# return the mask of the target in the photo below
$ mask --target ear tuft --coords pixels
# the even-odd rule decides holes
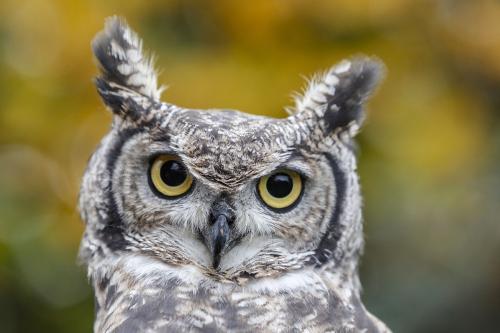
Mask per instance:
[[[306,118],[317,118],[318,122],[323,122],[328,133],[337,130],[343,131],[347,130],[350,134],[354,135],[357,130],[361,125],[364,118],[364,104],[373,92],[383,76],[384,72],[384,66],[382,62],[373,58],[363,57],[356,57],[349,60],[344,60],[332,68],[322,75],[318,75],[311,80],[303,96],[296,98],[296,112],[298,116],[307,115]]]
[[[106,85],[98,82],[105,81],[108,85],[112,85],[116,88],[121,87],[131,92],[135,92],[158,102],[162,89],[157,87],[157,75],[154,69],[152,59],[144,55],[142,49],[142,41],[133,30],[129,27],[124,19],[115,16],[107,19],[104,30],[99,33],[94,39],[92,43],[92,49],[97,60],[101,74],[96,83],[100,92]],[[107,104],[111,108],[114,106]],[[107,103],[106,99],[103,100]]]
[[[113,113],[123,118],[125,118],[137,123],[148,119],[148,114],[154,104],[151,99],[134,91],[125,88],[112,82],[100,78],[96,78],[95,83],[98,91],[105,104],[111,109]]]

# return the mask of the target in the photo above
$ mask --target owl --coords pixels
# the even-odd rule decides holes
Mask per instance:
[[[203,110],[184,108],[160,100],[161,89],[151,60],[142,50],[142,41],[123,19],[112,16],[93,41],[92,47],[100,72],[94,82],[103,101],[113,115],[112,127],[90,159],[83,178],[79,200],[80,214],[86,225],[79,252],[95,292],[95,332],[390,332],[385,325],[366,310],[360,298],[361,286],[358,274],[358,263],[363,247],[362,220],[362,203],[356,165],[354,138],[364,118],[364,104],[382,77],[383,65],[378,60],[360,56],[344,61],[312,79],[302,95],[295,97],[296,105],[287,118],[278,119],[246,114],[235,110],[215,109]]]

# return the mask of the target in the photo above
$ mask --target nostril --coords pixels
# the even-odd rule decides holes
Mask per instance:
[[[223,219],[224,219],[226,224],[230,226],[234,223],[234,218],[232,218],[229,216],[225,214],[212,215],[211,213],[209,220],[210,227],[211,226],[212,226]]]
[[[215,223],[215,219],[219,216],[223,215],[227,218],[228,224],[232,224],[235,218],[235,213],[233,208],[231,204],[231,200],[227,194],[222,194],[214,201],[210,210],[210,222],[211,224]]]

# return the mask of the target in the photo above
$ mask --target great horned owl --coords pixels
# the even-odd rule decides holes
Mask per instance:
[[[381,77],[383,65],[375,59],[359,57],[344,61],[312,79],[303,95],[296,97],[296,108],[286,119],[274,119],[228,110],[193,110],[161,102],[157,78],[150,59],[142,51],[142,42],[121,18],[109,18],[104,29],[94,40],[92,45],[101,73],[95,82],[100,96],[114,115],[112,127],[91,158],[83,180],[79,203],[82,219],[87,223],[79,254],[86,264],[95,291],[96,307],[95,332],[389,332],[386,326],[366,310],[361,302],[358,262],[363,246],[361,200],[352,141],[363,120],[363,105]]]

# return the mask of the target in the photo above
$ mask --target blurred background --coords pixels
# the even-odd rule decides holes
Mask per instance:
[[[490,0],[318,0],[191,1],[1,0],[0,9],[0,332],[91,332],[94,301],[83,270],[75,261],[83,226],[75,209],[79,185],[88,157],[109,128],[111,116],[102,106],[91,80],[96,73],[89,42],[103,26],[105,16],[122,14],[144,39],[146,48],[157,54],[157,67],[163,69],[159,82],[169,86],[162,99],[181,106],[197,108],[223,107],[279,117],[286,116],[283,107],[292,104],[290,93],[304,86],[303,77],[324,69],[350,55],[361,53],[378,56],[387,64],[388,76],[371,103],[368,121],[360,137],[360,170],[365,200],[366,251],[361,267],[365,304],[396,332],[497,332],[500,315],[500,1]]]

